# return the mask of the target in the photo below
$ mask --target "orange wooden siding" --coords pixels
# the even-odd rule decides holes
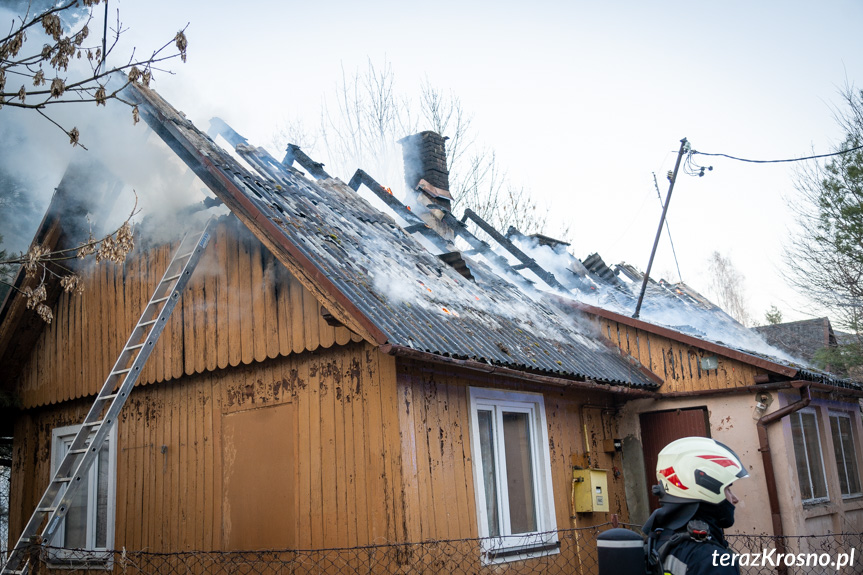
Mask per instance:
[[[396,411],[395,360],[364,344],[350,344],[315,353],[281,357],[261,363],[187,376],[177,381],[137,387],[118,419],[116,535],[114,547],[154,551],[207,550],[272,547],[294,548],[351,547],[405,539],[405,502],[402,490],[399,429]],[[82,419],[89,405],[86,399],[24,412],[17,422],[13,477],[27,479],[13,482],[10,530],[18,534],[49,479],[51,432],[56,427],[74,424]],[[245,533],[254,517],[263,527],[283,527],[262,540]],[[271,496],[249,491],[264,487],[282,489]]]
[[[601,333],[621,349],[639,361],[643,366],[664,380],[658,392],[685,392],[724,389],[753,385],[755,376],[765,374],[766,371],[736,360],[718,355],[718,368],[711,370],[702,370],[700,360],[717,354],[608,319],[599,318]]]
[[[151,383],[296,353],[360,340],[346,328],[329,326],[320,315],[320,304],[255,238],[233,219],[222,220],[143,372],[140,383]],[[145,248],[139,245],[123,266],[106,263],[88,268],[83,274],[86,291],[80,295],[62,294],[54,309],[55,320],[43,330],[19,376],[17,389],[24,408],[54,403],[97,393],[173,254],[176,244]]]
[[[538,388],[468,372],[440,373],[426,365],[399,361],[364,342],[186,376],[179,380],[136,388],[119,418],[117,433],[117,492],[115,548],[167,550],[224,550],[263,546],[307,549],[360,546],[385,542],[472,538],[478,535],[472,464],[468,386],[479,385],[522,391],[540,391],[545,396],[557,527],[586,527],[608,521],[608,514],[581,514],[573,519],[570,501],[572,453],[583,456],[588,447],[591,466],[608,470],[611,510],[627,520],[622,476],[612,471],[622,468],[618,454],[601,453],[602,440],[617,436],[610,395],[550,387]],[[17,423],[12,477],[28,479],[13,482],[11,532],[18,533],[48,481],[51,429],[80,421],[89,405],[84,399],[26,411]],[[255,518],[263,525],[280,526],[279,534],[257,539],[244,532]],[[278,489],[270,498],[259,492]]]

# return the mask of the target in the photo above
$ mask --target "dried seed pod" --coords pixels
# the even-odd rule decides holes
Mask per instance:
[[[42,24],[47,34],[51,36],[55,41],[59,41],[62,34],[62,27],[60,19],[56,14],[46,14],[42,19]]]
[[[22,103],[25,102],[26,94],[26,90],[24,85],[23,84],[18,92],[18,97]]]
[[[57,77],[52,80],[52,83],[50,89],[52,97],[57,98],[61,97],[65,90],[65,84],[63,80]]]
[[[176,46],[180,53],[181,59],[184,63],[186,62],[187,38],[182,30],[177,33],[175,37],[175,42]]]
[[[69,133],[70,138],[70,142],[73,146],[77,146],[79,142],[79,134],[80,136],[79,130],[75,126]]]
[[[96,100],[97,105],[100,105],[104,106],[106,102],[107,96],[104,86],[100,85],[96,91],[94,95]]]
[[[138,105],[134,106],[132,111],[133,121],[133,125],[136,125],[140,120]]]
[[[33,85],[36,86],[45,85],[45,80],[44,73],[42,70],[38,70],[34,77]]]

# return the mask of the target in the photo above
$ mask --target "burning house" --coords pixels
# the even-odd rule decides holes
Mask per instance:
[[[737,447],[751,469],[739,523],[760,532],[814,533],[826,525],[863,527],[859,477],[861,386],[749,349],[720,341],[709,330],[721,324],[744,338],[744,330],[698,294],[682,285],[651,283],[640,321],[623,313],[632,300],[633,268],[610,269],[596,255],[579,262],[552,238],[498,232],[468,209],[460,220],[450,210],[443,137],[427,132],[402,140],[413,211],[361,169],[345,185],[294,145],[279,162],[216,119],[206,135],[147,87],[128,90],[143,119],[226,209],[211,227],[210,242],[87,477],[87,486],[50,544],[92,550],[89,554],[51,556],[57,564],[108,561],[99,551],[121,549],[157,552],[350,549],[438,540],[475,540],[475,550],[447,561],[545,568],[581,565],[591,553],[569,530],[645,518],[655,456],[663,443],[684,435],[710,435]],[[11,427],[14,443],[10,535],[15,542],[31,514],[171,258],[178,239],[147,241],[122,265],[85,268],[83,294],[49,293],[54,322],[47,326],[26,310],[23,298],[11,293],[0,310],[0,385],[20,402]],[[74,239],[58,218],[75,189],[71,180],[60,187],[35,240],[52,248],[74,246]],[[403,568],[415,560],[403,549],[396,562]],[[823,475],[813,474],[817,444]]]

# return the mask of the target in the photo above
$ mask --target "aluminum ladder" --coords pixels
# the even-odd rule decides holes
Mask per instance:
[[[41,535],[41,543],[49,544],[53,535],[68,511],[70,503],[78,487],[86,482],[87,474],[141,373],[143,367],[165,327],[206,247],[210,237],[211,218],[206,223],[203,230],[185,235],[97,396],[77,433],[0,573],[0,575],[24,575],[28,569],[31,536]],[[40,528],[47,516],[48,520],[40,533]]]

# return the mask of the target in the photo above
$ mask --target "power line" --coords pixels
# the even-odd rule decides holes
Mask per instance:
[[[679,281],[682,282],[683,280],[682,275],[680,271],[679,264],[671,235],[669,222],[667,218],[665,223],[675,262],[677,268]],[[660,202],[660,206],[664,207],[661,196],[660,189],[659,191],[656,175],[657,174],[653,173],[653,178],[656,191]]]
[[[784,163],[802,161],[829,157],[841,155],[863,149],[863,145],[831,153],[798,158],[771,160],[757,160],[741,158],[721,153],[708,153],[692,150],[691,155],[695,155],[698,154],[706,156],[724,157],[733,160],[751,163],[759,163],[763,164],[770,163]]]

